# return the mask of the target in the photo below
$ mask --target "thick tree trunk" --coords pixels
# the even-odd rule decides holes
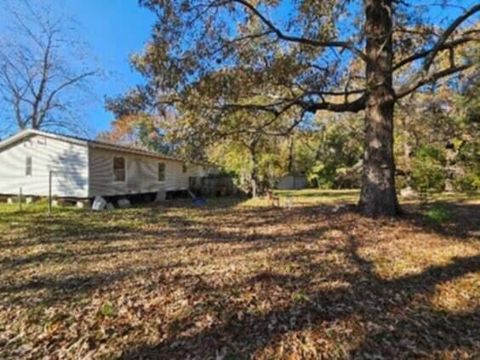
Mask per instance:
[[[392,61],[393,57],[392,40],[392,0],[365,0],[366,18],[366,51],[368,59],[366,70],[368,97],[365,113],[365,139],[363,181],[359,206],[362,212],[366,215],[374,217],[379,216],[395,216],[400,212],[395,187],[395,170],[393,150],[393,122],[395,98],[392,82]]]

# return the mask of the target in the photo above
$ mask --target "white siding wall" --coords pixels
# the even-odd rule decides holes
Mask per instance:
[[[166,183],[166,191],[180,190],[184,190],[188,189],[189,183],[189,178],[188,167],[186,173],[183,173],[183,163],[179,161],[171,161],[167,164]]]
[[[32,135],[0,151],[0,194],[18,194],[20,186],[25,195],[48,196],[48,187],[49,171],[54,170],[52,185],[53,195],[61,197],[88,197],[88,149],[86,145],[75,144],[68,142],[38,135]],[[26,160],[27,156],[32,156],[32,176],[25,176]]]
[[[160,159],[153,157],[124,153],[114,150],[103,149],[90,147],[89,152],[90,181],[89,186],[90,190],[89,195],[92,197],[99,195],[105,196],[141,193],[156,192],[162,189],[166,191],[183,190],[188,188],[189,173],[183,173],[182,168],[182,163],[178,161]],[[113,172],[113,158],[120,155],[126,159],[126,182],[115,182]],[[159,161],[165,163],[165,182],[158,182],[158,165]]]

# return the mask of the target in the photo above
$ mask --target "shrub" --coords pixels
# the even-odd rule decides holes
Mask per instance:
[[[469,173],[464,176],[457,178],[454,183],[455,190],[462,192],[472,192],[476,191],[480,189],[480,176],[477,175],[472,173]]]
[[[445,184],[445,172],[443,166],[444,159],[441,151],[431,146],[422,146],[416,153],[412,163],[412,172],[413,188],[422,192],[436,191],[438,192],[443,191]]]
[[[451,219],[453,214],[452,213],[452,212],[443,206],[439,205],[436,205],[427,211],[425,215],[426,215],[426,219],[431,223],[437,225],[439,225]]]

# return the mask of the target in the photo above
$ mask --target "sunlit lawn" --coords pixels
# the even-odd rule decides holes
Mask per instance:
[[[13,205],[0,204],[0,358],[82,358],[243,359],[254,358],[263,359],[424,358],[475,358],[480,356],[480,197],[471,195],[434,197],[429,205],[421,208],[411,201],[405,205],[406,215],[398,220],[370,220],[358,215],[352,207],[337,207],[357,202],[358,190],[329,191],[303,190],[280,192],[283,207],[273,207],[267,199],[244,201],[237,199],[210,200],[207,207],[193,207],[189,201],[178,200],[154,207],[149,206],[99,213],[68,208],[55,209],[51,216],[46,215],[46,203],[24,206],[22,213]]]

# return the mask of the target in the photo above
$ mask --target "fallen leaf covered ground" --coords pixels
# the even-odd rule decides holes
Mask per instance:
[[[12,206],[0,205],[0,359],[261,359],[436,358],[453,359],[480,358],[480,201],[476,198],[448,199],[445,203],[452,217],[441,223],[430,223],[416,203],[405,204],[406,215],[398,220],[385,219],[373,220],[362,217],[351,207],[337,205],[352,200],[352,193],[298,192],[291,207],[273,208],[267,201],[243,202],[237,199],[212,200],[207,207],[197,208],[186,201],[178,200],[159,205],[100,213],[63,209],[48,217],[40,205],[28,207],[20,214]]]

